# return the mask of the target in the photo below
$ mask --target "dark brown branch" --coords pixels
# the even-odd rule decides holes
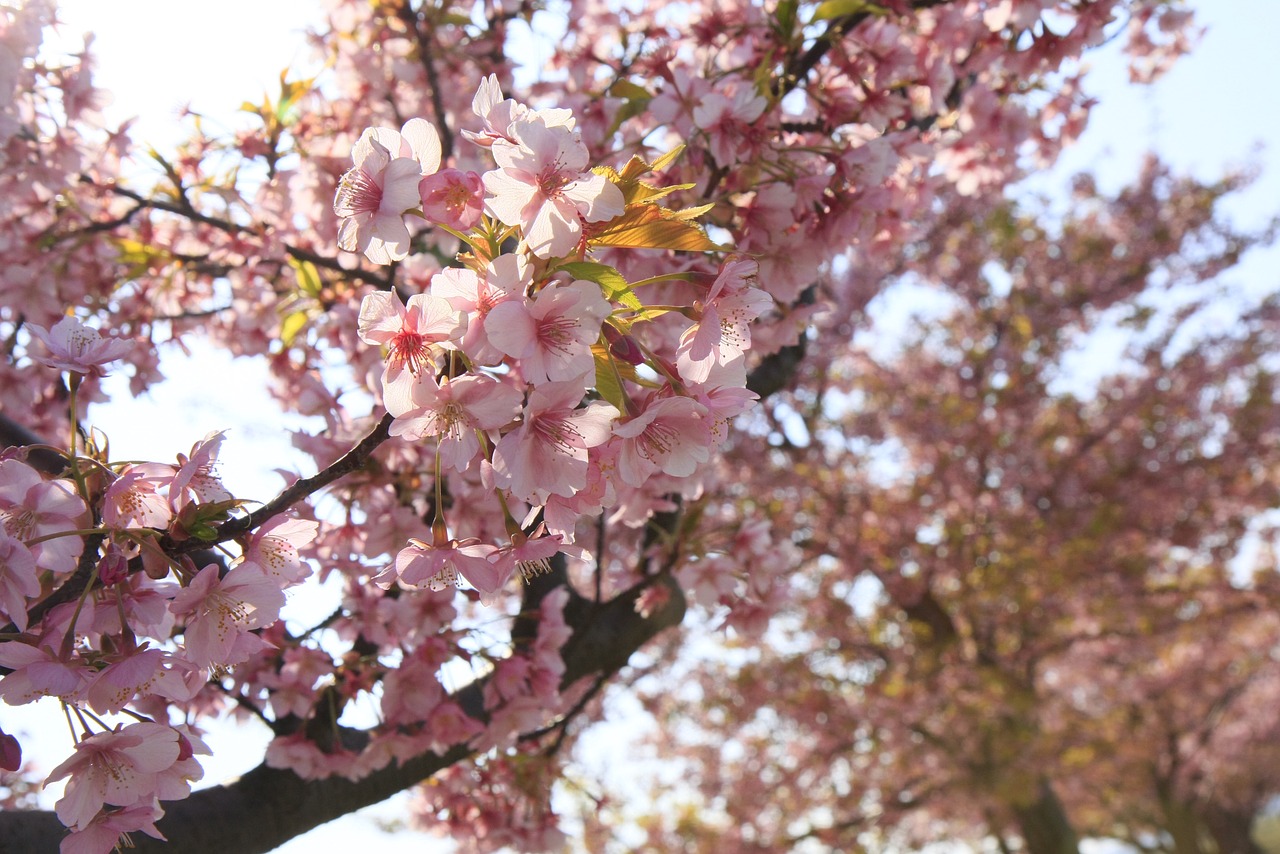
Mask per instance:
[[[158,825],[169,840],[167,844],[133,833],[136,852],[210,854],[266,852],[319,825],[385,799],[474,754],[468,745],[455,745],[442,754],[425,753],[402,764],[392,764],[355,782],[341,778],[305,781],[287,770],[268,768],[265,763],[232,782],[193,793],[188,799],[165,803],[166,816]],[[672,577],[664,575],[649,579],[605,603],[596,605],[573,593],[565,614],[575,632],[563,649],[566,671],[562,684],[565,688],[584,677],[610,674],[624,666],[632,653],[661,631],[682,621],[686,600]],[[0,812],[0,854],[55,851],[66,832],[51,811]],[[484,721],[483,691],[486,681],[481,679],[451,696],[472,717]],[[638,597],[654,584],[666,587],[669,597],[665,607],[645,618],[635,611]],[[347,734],[344,742],[356,742],[363,733]]]
[[[253,530],[300,501],[341,478],[364,467],[375,450],[389,438],[389,431],[393,418],[388,412],[369,434],[341,458],[311,477],[300,479],[285,489],[271,501],[246,516],[231,520],[220,526],[213,540],[190,540],[176,543],[167,536],[161,539],[160,546],[169,554],[180,555],[236,538]]]

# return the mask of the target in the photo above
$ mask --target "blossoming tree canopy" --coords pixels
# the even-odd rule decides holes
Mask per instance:
[[[824,367],[849,349],[855,320],[904,265],[926,267],[958,222],[996,216],[1008,185],[1071,141],[1089,116],[1074,60],[1126,24],[1135,63],[1152,75],[1187,47],[1185,9],[1166,0],[797,2],[688,2],[630,7],[588,0],[563,3],[570,25],[539,84],[516,91],[511,30],[536,4],[333,1],[314,43],[330,70],[314,81],[281,77],[280,93],[249,109],[256,124],[227,138],[196,131],[176,153],[153,152],[160,182],[145,190],[123,174],[129,135],[101,124],[87,56],[34,61],[52,1],[0,9],[0,150],[6,266],[0,277],[0,330],[7,344],[0,377],[0,613],[0,700],[60,707],[68,727],[66,760],[31,775],[66,786],[51,810],[5,811],[0,836],[27,851],[107,852],[120,843],[188,851],[265,851],[316,825],[424,781],[420,813],[471,848],[553,849],[563,842],[550,799],[577,733],[600,711],[603,689],[640,647],[683,620],[690,601],[754,638],[785,610],[806,566],[801,533],[761,499],[779,476],[807,476],[756,443],[778,418],[825,397]],[[172,460],[119,460],[85,415],[107,371],[126,370],[134,394],[161,380],[159,350],[199,336],[268,364],[280,405],[325,425],[293,436],[316,467],[272,496],[233,496],[217,474],[222,424]],[[207,721],[219,714],[267,726],[273,736],[261,765],[233,782],[201,780]],[[322,582],[342,591],[331,612],[282,622],[289,590]],[[21,736],[0,731],[2,767],[23,770]],[[22,784],[6,784],[11,806],[31,806]]]

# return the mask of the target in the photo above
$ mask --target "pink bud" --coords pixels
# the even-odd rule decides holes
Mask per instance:
[[[99,562],[97,569],[99,578],[103,585],[110,586],[124,581],[128,575],[128,560],[120,548],[113,543],[108,548],[106,553]]]
[[[192,757],[194,752],[192,744],[186,736],[178,732],[179,753],[176,761],[183,761]]]
[[[14,736],[0,732],[0,769],[11,772],[18,771],[22,763],[22,753],[20,744]]]

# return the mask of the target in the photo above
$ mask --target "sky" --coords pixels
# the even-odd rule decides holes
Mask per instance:
[[[1028,183],[1028,189],[1052,193],[1064,188],[1067,175],[1087,168],[1098,172],[1103,187],[1115,190],[1134,175],[1143,152],[1154,148],[1180,169],[1208,178],[1251,163],[1276,164],[1280,137],[1280,95],[1276,94],[1272,38],[1280,29],[1280,4],[1272,0],[1201,0],[1195,4],[1207,31],[1196,52],[1153,88],[1129,87],[1124,62],[1113,48],[1091,61],[1094,69],[1085,89],[1101,99],[1082,142],[1067,152],[1057,170]],[[319,0],[62,0],[60,37],[74,45],[81,33],[92,32],[98,84],[115,95],[106,115],[117,122],[134,116],[133,137],[164,151],[183,137],[175,119],[186,105],[218,124],[234,124],[240,103],[276,89],[283,67],[302,74],[316,71],[303,40],[303,28],[320,17]],[[263,385],[264,370],[256,363],[231,360],[217,351],[197,350],[191,360],[168,356],[162,365],[172,380],[138,401],[123,399],[92,411],[91,422],[107,432],[120,455],[164,459],[188,448],[210,430],[232,427],[223,452],[223,473],[233,494],[266,499],[281,485],[270,469],[306,465],[290,447],[268,398],[251,392]],[[338,850],[376,840],[381,853],[448,851],[451,846],[419,833],[382,834],[379,823],[396,820],[404,813],[403,797],[325,826],[277,850],[286,854]],[[1280,169],[1269,164],[1258,182],[1231,207],[1240,224],[1257,226],[1280,209]],[[1275,289],[1279,275],[1275,252],[1252,259],[1236,274],[1241,289]],[[208,763],[208,783],[245,770],[260,758],[265,737],[243,747],[244,760]],[[216,749],[230,755],[231,735],[214,738]],[[885,306],[883,312],[911,312],[911,306]],[[50,757],[56,763],[67,745],[60,745]]]

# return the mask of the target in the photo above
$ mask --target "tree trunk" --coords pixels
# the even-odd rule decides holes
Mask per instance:
[[[1038,797],[1029,803],[1013,805],[1013,810],[1026,850],[1030,854],[1078,854],[1079,839],[1066,814],[1062,804],[1056,795],[1047,779],[1040,778]]]

